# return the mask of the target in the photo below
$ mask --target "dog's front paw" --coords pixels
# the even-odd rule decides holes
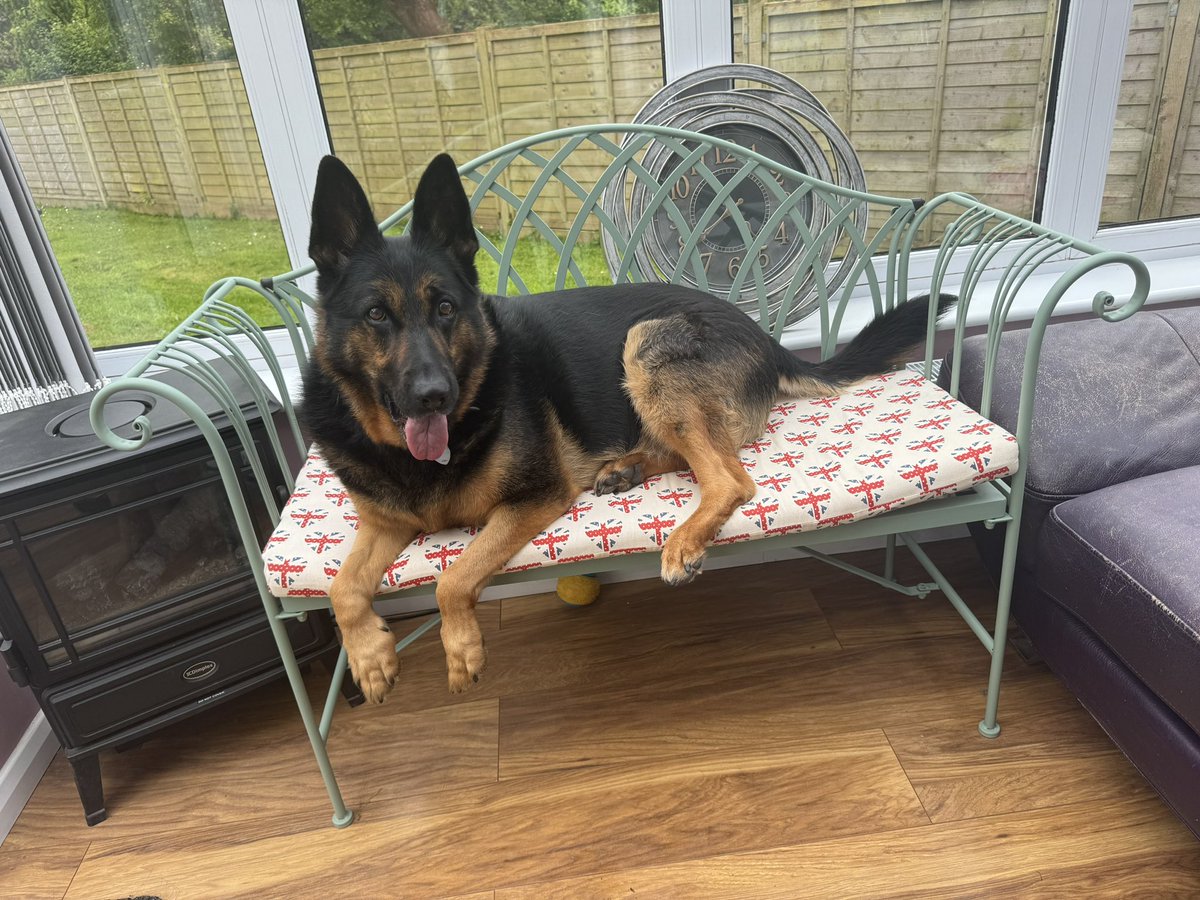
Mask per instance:
[[[478,681],[487,664],[487,656],[480,630],[475,619],[472,615],[468,622],[453,626],[443,621],[442,638],[446,655],[448,674],[448,686],[451,693],[462,693]]]
[[[352,676],[361,689],[366,700],[373,703],[382,703],[392,688],[399,675],[399,661],[395,649],[395,637],[382,618],[375,616],[365,624],[353,629],[343,630],[342,643],[346,650]]]
[[[666,542],[662,553],[661,568],[662,581],[671,586],[680,586],[688,583],[701,573],[708,543],[691,539],[685,526],[671,535]]]

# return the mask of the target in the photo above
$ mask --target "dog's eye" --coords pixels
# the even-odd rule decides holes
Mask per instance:
[[[382,322],[386,317],[386,311],[380,306],[372,306],[367,311],[367,316],[371,321],[378,322]]]
[[[449,300],[442,300],[438,307],[438,312],[441,317],[449,317],[453,315],[455,311],[454,305]]]

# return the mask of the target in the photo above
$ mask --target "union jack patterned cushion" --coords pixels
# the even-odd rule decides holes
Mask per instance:
[[[838,397],[783,402],[772,409],[766,432],[741,450],[741,461],[759,487],[756,497],[739,508],[721,530],[715,543],[724,544],[807,531],[857,520],[962,490],[978,482],[1004,477],[1017,467],[1018,455],[1015,438],[920,376],[905,370],[862,382]],[[699,502],[699,489],[691,472],[654,476],[638,487],[618,495],[581,494],[571,509],[518,552],[503,571],[512,572],[618,555],[658,551],[673,528],[684,521]],[[275,596],[324,596],[351,547],[358,522],[352,501],[334,473],[315,452],[300,472],[296,488],[263,552],[268,581]],[[457,528],[419,537],[392,564],[379,587],[380,594],[430,583],[462,553],[476,530]]]

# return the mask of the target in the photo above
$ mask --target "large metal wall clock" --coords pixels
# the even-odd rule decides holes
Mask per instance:
[[[774,172],[774,184],[765,183],[766,174],[742,174],[742,162],[713,147],[696,164],[688,168],[680,155],[656,141],[638,162],[661,184],[672,178],[669,198],[652,211],[649,225],[632,249],[642,274],[679,272],[679,280],[728,299],[742,265],[759,264],[772,318],[793,282],[797,260],[810,249],[794,219],[798,215],[811,235],[819,234],[832,212],[822,197],[806,193],[791,213],[773,226],[773,234],[759,244],[754,260],[747,260],[750,247],[780,204],[781,196],[795,192],[799,181]],[[774,160],[789,169],[858,190],[865,190],[863,171],[847,139],[815,96],[791,79],[769,69],[747,65],[727,65],[698,70],[652,96],[633,121],[679,128],[727,140]],[[627,178],[614,178],[605,194],[602,207],[627,239],[653,199],[653,189],[627,171]],[[788,322],[796,321],[812,310],[817,299],[816,285],[806,284],[791,300]],[[615,276],[623,254],[615,239],[606,233],[604,243],[609,266]],[[831,231],[816,257],[820,264],[828,266],[838,241]],[[848,275],[853,262],[844,257],[827,283],[830,291]],[[850,210],[849,219],[861,232],[866,227],[866,205]],[[760,309],[757,297],[733,298],[746,311],[757,318]],[[689,237],[698,227],[701,233],[693,243],[697,256],[680,263]],[[712,207],[718,191],[727,186],[735,180],[727,202]],[[704,272],[703,284],[694,267],[698,261]],[[729,214],[731,203],[741,217]]]

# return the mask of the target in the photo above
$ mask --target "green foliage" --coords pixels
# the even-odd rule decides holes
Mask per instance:
[[[397,40],[409,37],[396,19],[389,5],[379,0],[301,0],[301,6],[311,46],[315,49]]]
[[[105,6],[94,0],[35,0],[27,3],[20,0],[0,0],[0,63],[3,67],[4,82],[14,83],[102,71],[113,71],[132,67],[131,59],[124,49],[119,30]]]
[[[403,39],[411,36],[393,13],[395,3],[430,2],[455,32],[466,32],[482,26],[517,26],[629,15],[659,11],[660,0],[436,0],[393,0],[389,3],[382,0],[300,0],[313,48],[342,46]]]
[[[647,12],[658,12],[660,5],[658,0],[443,0],[437,6],[456,31],[468,31],[484,25],[503,26],[516,26],[630,15]]]
[[[232,43],[222,6],[211,0],[0,0],[0,66],[4,83],[22,83],[61,77],[166,65],[187,64],[233,57]]]
[[[482,25],[534,25],[553,22],[575,22],[579,19],[598,19],[614,16],[630,16],[638,12],[659,12],[659,0],[442,0],[437,6],[455,31],[472,31]]]
[[[232,40],[222,6],[214,0],[109,0],[122,9],[122,22],[127,44],[139,67],[191,64],[200,62],[234,58]]]
[[[228,25],[220,0],[0,0],[0,83],[17,84],[60,77],[168,65],[190,64],[235,57]],[[658,12],[660,0],[300,0],[313,49],[401,39],[411,36],[395,12],[399,4],[429,4],[457,31],[469,31],[484,25],[513,26]]]

